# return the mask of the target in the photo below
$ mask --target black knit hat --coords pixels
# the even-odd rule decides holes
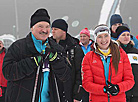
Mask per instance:
[[[50,25],[50,17],[47,10],[42,8],[40,9],[39,9],[31,16],[30,27],[31,28],[37,23],[41,21],[45,21],[49,23]]]
[[[126,32],[130,32],[129,28],[125,26],[119,26],[116,30],[117,38],[117,40],[122,33],[128,31]]]
[[[117,14],[115,14],[111,16],[110,21],[110,26],[111,26],[117,23],[121,23],[122,24],[123,23],[122,20],[121,16]]]
[[[62,19],[58,19],[56,20],[52,23],[52,27],[58,28],[62,30],[67,32],[68,28],[68,25],[65,20]]]

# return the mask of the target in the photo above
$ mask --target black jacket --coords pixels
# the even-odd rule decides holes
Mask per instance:
[[[126,95],[129,96],[134,96],[138,97],[138,63],[132,63],[134,59],[135,60],[138,62],[138,50],[135,48],[133,46],[130,40],[130,43],[127,44],[127,47],[126,47],[122,44],[120,44],[121,46],[128,55],[128,56],[132,57],[132,61],[130,61],[131,63],[133,73],[135,81],[135,86],[134,84],[133,88],[126,92]]]
[[[72,87],[73,87],[72,89],[73,99],[80,100],[81,100],[82,96],[82,92],[81,89],[82,91],[81,85],[82,85],[81,70],[81,66],[82,60],[84,56],[84,54],[80,46],[79,45],[79,44],[73,37],[68,34],[67,33],[66,38],[65,40],[60,40],[59,44],[63,47],[64,47],[64,48],[66,52],[68,60],[69,59],[71,66],[72,71],[71,69],[72,79]]]
[[[33,41],[31,37],[31,34],[28,34],[26,38],[21,39],[13,43],[9,48],[5,56],[3,64],[3,73],[5,77],[8,81],[7,87],[6,98],[6,102],[32,102],[32,99],[35,82],[37,69],[38,69],[37,66],[34,61],[34,60],[30,58],[37,55],[41,55],[40,54],[35,48]],[[58,52],[58,56],[60,56],[58,60],[54,60],[56,61],[50,63],[50,73],[49,77],[50,95],[50,101],[53,102],[59,102],[58,99],[58,93],[56,85],[56,79],[58,79],[62,81],[62,82],[66,82],[70,77],[70,70],[66,64],[65,65],[65,60],[59,54],[62,54],[63,52],[63,51],[62,47],[57,44],[50,38],[49,39],[49,44],[51,48]],[[39,96],[40,83],[42,78],[42,71],[40,68],[38,79],[38,83],[36,93],[35,102],[38,102]]]

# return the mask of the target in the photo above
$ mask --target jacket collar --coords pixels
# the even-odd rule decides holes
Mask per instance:
[[[111,37],[115,39],[117,39],[117,34],[115,32],[114,33],[110,27],[111,35]]]
[[[35,47],[39,53],[44,53],[45,51],[46,46],[47,48],[48,42],[48,38],[44,44],[42,44],[42,40],[37,40],[31,32],[31,35],[33,42],[35,46]]]
[[[93,43],[91,39],[90,38],[88,46],[92,44]],[[78,43],[82,46],[84,45],[80,42]]]
[[[36,49],[34,44],[33,41],[32,37],[31,36],[31,31],[26,37],[26,42],[27,46],[29,49],[27,50],[29,50],[33,53],[35,53],[33,54],[39,53]]]
[[[26,37],[26,41],[25,44],[26,42],[28,49],[29,47],[28,51],[29,49],[32,53],[36,54],[37,53],[38,54],[39,53],[36,49],[31,36],[31,31]],[[49,40],[48,46],[50,46],[50,48],[54,49],[58,52],[64,52],[64,48],[60,45],[56,43],[53,39],[48,37],[48,42]]]
[[[110,54],[107,56],[105,56],[102,54],[101,54],[96,45],[96,43],[95,43],[91,46],[93,46],[93,49],[95,53],[99,54],[99,55],[104,57],[105,58],[106,58],[109,56],[113,56]],[[115,42],[116,44],[116,41]]]
[[[131,40],[127,45],[126,47],[124,46],[125,45],[120,42],[120,46],[122,47],[125,52],[126,52],[132,48],[133,46],[133,44],[131,44]]]
[[[63,48],[64,46],[64,50],[65,48],[66,50],[71,48],[77,45],[78,45],[77,39],[72,37],[72,36],[67,33],[66,38],[65,40],[60,40],[59,42],[59,46],[60,44]],[[53,39],[53,36],[51,37],[56,43],[56,41],[57,40]]]
[[[0,52],[0,54],[4,52],[6,52],[6,50],[4,46]]]

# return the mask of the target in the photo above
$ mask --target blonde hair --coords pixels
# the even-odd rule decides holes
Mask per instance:
[[[135,44],[133,40],[130,40],[130,44],[134,46]],[[118,40],[115,40],[118,42],[119,46],[121,42]]]

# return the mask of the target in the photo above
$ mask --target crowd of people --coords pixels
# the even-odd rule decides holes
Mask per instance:
[[[39,8],[31,15],[30,20],[30,31],[27,36],[12,43],[10,47],[7,49],[4,48],[4,41],[0,38],[0,102],[137,102],[138,100],[137,78],[138,78],[137,72],[138,62],[138,41],[136,37],[131,33],[128,25],[124,23],[122,17],[118,14],[113,14],[110,18],[110,27],[104,24],[97,25],[94,29],[94,40],[91,39],[91,35],[89,30],[87,27],[82,29],[79,33],[80,39],[73,37],[68,31],[68,24],[65,20],[61,19],[56,19],[51,23],[49,12],[44,8]],[[50,32],[50,28],[53,36],[49,37]]]

